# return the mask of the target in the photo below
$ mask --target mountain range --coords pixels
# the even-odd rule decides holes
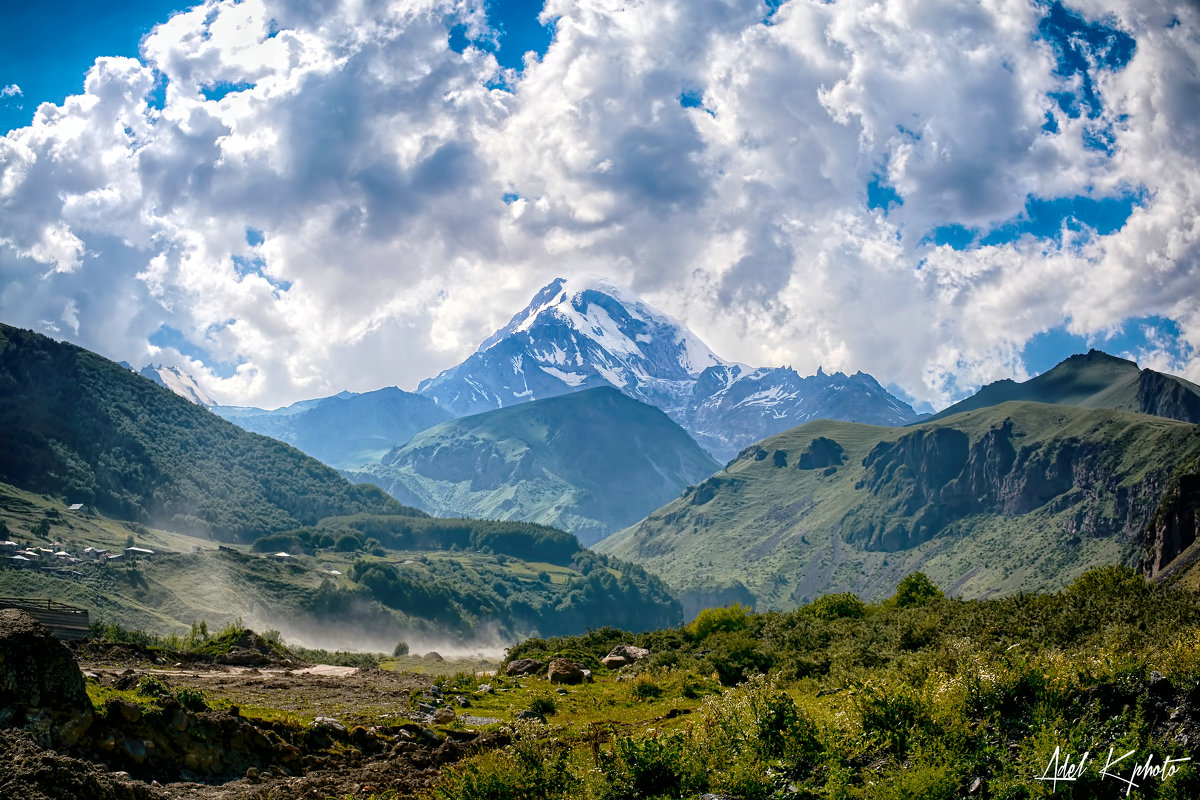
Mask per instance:
[[[630,525],[678,495],[682,489],[711,475],[720,468],[676,423],[660,410],[604,386],[452,420],[418,434],[406,444],[391,451],[378,464],[348,476],[376,484],[404,502],[442,516],[461,514],[485,518],[521,519],[571,530],[585,546]]]
[[[1149,577],[1166,572],[1181,553],[1200,563],[1194,545],[1200,533],[1200,426],[1120,408],[1136,399],[1140,407],[1176,413],[1200,397],[1189,383],[1095,351],[1071,358],[1027,384],[994,383],[950,412],[905,428],[886,428],[829,421],[813,422],[759,442],[724,469],[636,525],[601,542],[596,549],[643,564],[681,592],[686,612],[735,599],[769,608],[789,608],[828,592],[853,591],[868,598],[884,596],[902,576],[919,569],[956,595],[974,597],[1060,587],[1092,565],[1115,563],[1140,565]],[[1055,402],[1006,399],[1021,394]]]
[[[532,301],[461,363],[419,384],[417,391],[456,415],[471,414],[607,384],[638,400],[660,408],[693,436],[715,458],[723,462],[756,440],[813,419],[830,418],[889,425],[905,424],[917,418],[911,407],[888,393],[870,375],[818,374],[804,378],[788,367],[753,369],[721,359],[682,323],[654,309],[626,290],[599,279],[556,279],[538,291]]]
[[[788,367],[751,368],[722,359],[682,323],[652,308],[633,293],[600,279],[567,280],[559,277],[537,292],[530,303],[461,363],[419,383],[416,394],[393,388],[360,394],[346,392],[273,410],[212,405],[187,376],[169,368],[146,367],[143,373],[249,430],[274,436],[340,469],[354,469],[379,460],[388,449],[404,444],[412,435],[442,421],[605,386],[664,411],[722,464],[752,442],[812,419],[831,418],[887,425],[905,424],[918,418],[912,408],[886,391],[871,375],[818,372],[805,378]]]
[[[632,630],[679,624],[679,604],[661,581],[637,567],[586,550],[571,533],[525,522],[435,518],[399,503],[374,486],[349,483],[333,469],[279,441],[244,430],[124,367],[83,349],[28,331],[0,325],[0,532],[28,547],[44,546],[45,556],[0,561],[0,594],[78,601],[122,623],[166,625],[182,631],[201,614],[214,614],[213,621],[244,615],[279,627],[329,635],[349,633],[391,646],[405,632],[464,639],[581,632],[591,626],[616,625]],[[145,563],[82,557],[88,549],[121,552],[131,538],[144,547]]]
[[[255,408],[230,406],[212,406],[213,412],[245,429],[284,441],[331,466],[340,469],[355,469],[378,461],[399,443],[406,442],[419,432],[450,419],[451,415],[428,398],[392,387],[365,393],[343,392],[330,397],[304,401],[270,412]]]

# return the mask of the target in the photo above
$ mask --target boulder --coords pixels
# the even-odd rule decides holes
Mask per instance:
[[[608,655],[601,660],[602,665],[610,669],[618,669],[650,656],[650,650],[630,645],[618,645],[612,649]]]
[[[220,655],[215,659],[217,663],[236,666],[260,666],[268,664],[272,661],[268,655],[256,649],[242,648],[233,648],[227,653]]]
[[[507,666],[505,671],[508,676],[515,676],[538,673],[544,665],[541,661],[535,659],[523,658],[510,662]]]
[[[70,650],[33,617],[19,609],[0,609],[0,726],[21,727],[30,732],[39,745],[50,748],[73,746],[87,730],[94,718],[92,704],[86,693],[85,681]]]
[[[557,658],[550,662],[548,669],[547,676],[551,683],[580,684],[586,679],[585,670],[579,665],[567,659]]]

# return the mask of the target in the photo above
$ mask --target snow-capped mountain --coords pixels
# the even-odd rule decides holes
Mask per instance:
[[[898,426],[914,421],[917,416],[912,408],[889,393],[871,376],[860,371],[848,376],[840,372],[828,374],[819,368],[814,376],[803,377],[788,367],[762,368],[746,373],[713,367],[701,376],[697,383],[686,427],[702,446],[719,458],[728,459],[750,444],[806,422],[822,418],[889,426]]]
[[[139,374],[158,384],[167,388],[182,397],[204,407],[211,408],[217,404],[204,391],[191,376],[176,367],[159,364],[145,366],[140,370]]]
[[[567,280],[559,277],[538,292],[530,304],[506,325],[483,342],[477,351],[462,363],[420,384],[417,390],[457,417],[603,385],[612,385],[628,395],[671,413],[685,408],[698,375],[711,366],[729,366],[681,323],[655,310],[631,294],[600,279]]]
[[[753,442],[811,420],[825,418],[894,426],[915,420],[913,409],[887,392],[870,375],[818,374],[804,378],[788,367],[753,369],[721,359],[683,324],[654,309],[629,292],[602,280],[569,280],[558,278],[539,291],[530,304],[460,364],[422,383],[417,390],[457,417],[608,384],[669,414],[718,460],[727,460]]]

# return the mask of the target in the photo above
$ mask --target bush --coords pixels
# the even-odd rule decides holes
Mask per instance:
[[[409,645],[404,641],[402,640],[397,642],[392,652],[393,657],[400,657],[408,655],[410,651]]]
[[[529,710],[544,717],[554,715],[557,711],[557,707],[553,698],[548,696],[542,696],[534,699],[530,705]]]
[[[700,612],[694,620],[687,626],[686,630],[695,642],[700,642],[716,631],[731,632],[744,630],[749,623],[749,617],[751,610],[738,602],[728,607],[707,609]]]
[[[902,579],[898,585],[896,593],[886,602],[890,605],[900,608],[909,608],[924,605],[932,601],[945,598],[944,594],[923,572],[915,572]]]
[[[864,617],[866,613],[866,604],[856,595],[852,593],[841,593],[820,596],[808,606],[809,613],[821,619],[830,620],[842,618],[857,619]]]
[[[678,734],[669,734],[651,738],[638,739],[626,738],[615,740],[612,754],[605,754],[601,762],[610,781],[604,796],[608,800],[634,800],[661,796],[680,797],[703,790],[705,786],[704,773],[689,756],[683,736]]]

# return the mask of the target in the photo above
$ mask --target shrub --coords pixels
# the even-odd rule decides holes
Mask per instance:
[[[744,630],[749,623],[749,617],[751,610],[738,602],[728,607],[705,609],[687,626],[686,630],[695,642],[699,642],[716,632],[731,632]]]
[[[176,700],[184,709],[197,713],[208,709],[208,707],[201,689],[186,687],[182,687],[175,692],[174,696]]]
[[[820,619],[831,620],[841,618],[859,619],[866,615],[866,604],[854,593],[825,594],[813,601],[808,607],[809,612],[814,616]]]
[[[529,710],[544,717],[554,715],[557,711],[557,707],[553,698],[548,696],[541,696],[536,698],[531,702]]]
[[[612,753],[606,754],[600,760],[610,782],[603,797],[607,800],[633,800],[663,796],[677,797],[703,790],[705,786],[704,773],[689,757],[683,736],[679,734],[668,734],[652,738],[635,739],[625,738],[615,740]]]
[[[408,655],[410,651],[409,645],[404,641],[402,640],[397,642],[392,652],[393,657],[400,657]]]
[[[932,601],[945,598],[944,594],[923,572],[915,572],[902,579],[898,585],[896,593],[886,602],[890,605],[901,608],[909,608],[924,605]]]

